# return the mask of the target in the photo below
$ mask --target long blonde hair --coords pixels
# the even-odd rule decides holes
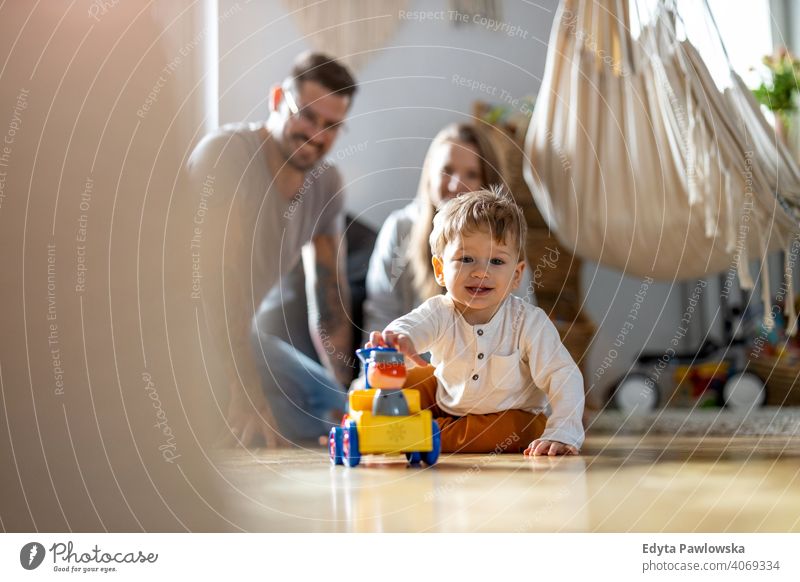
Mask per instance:
[[[424,163],[416,197],[416,202],[419,210],[418,218],[412,228],[407,251],[408,265],[412,269],[414,289],[420,300],[424,301],[444,291],[436,282],[433,274],[432,259],[429,238],[433,228],[433,220],[436,210],[431,189],[432,177],[433,154],[437,148],[449,143],[458,143],[473,146],[477,151],[481,168],[481,189],[502,185],[502,173],[499,157],[495,148],[483,129],[471,124],[463,123],[454,123],[445,127],[436,135],[428,149]]]

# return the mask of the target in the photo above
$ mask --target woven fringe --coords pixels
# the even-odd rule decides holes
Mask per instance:
[[[787,296],[785,302],[784,313],[787,318],[787,334],[792,337],[796,336],[797,332],[797,313],[795,307],[795,291],[793,281],[793,272],[796,255],[793,251],[795,244],[798,240],[797,235],[789,239],[784,255],[784,280],[787,290]]]

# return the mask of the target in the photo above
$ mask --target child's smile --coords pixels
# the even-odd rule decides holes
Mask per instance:
[[[442,257],[434,257],[434,271],[439,284],[445,286],[465,319],[472,324],[488,322],[502,302],[518,284],[524,268],[524,261],[519,260],[519,253],[515,245],[508,245],[505,241],[499,242],[487,231],[474,231],[457,237],[446,245]]]
[[[495,288],[480,284],[477,286],[467,286],[466,288],[469,293],[475,296],[484,296],[489,294]]]

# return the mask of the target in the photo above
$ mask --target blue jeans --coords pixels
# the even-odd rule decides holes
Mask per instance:
[[[278,337],[254,330],[253,341],[264,393],[276,419],[280,433],[290,441],[316,441],[318,437],[329,433],[331,427],[340,424],[342,414],[346,409],[346,393],[324,367]]]

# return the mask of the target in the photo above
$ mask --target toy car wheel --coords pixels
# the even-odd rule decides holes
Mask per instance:
[[[420,452],[408,452],[405,453],[408,463],[412,465],[416,465],[420,463],[422,459]]]
[[[358,443],[358,436],[356,424],[351,422],[343,429],[343,460],[346,465],[350,467],[354,467],[358,465],[360,461],[360,453]]]
[[[766,392],[764,384],[760,378],[754,374],[749,372],[743,372],[730,377],[725,384],[723,390],[723,395],[726,405],[732,409],[741,410],[748,410],[761,407],[764,403],[766,399]]]
[[[428,465],[433,465],[437,462],[441,448],[441,439],[439,427],[435,420],[432,423],[432,443],[433,447],[430,452],[422,452],[421,457],[423,462]]]
[[[625,412],[633,414],[644,414],[657,408],[660,400],[660,389],[657,383],[652,380],[649,376],[639,373],[630,373],[621,381],[617,385],[613,395],[613,402],[617,408]]]
[[[342,427],[332,427],[329,436],[329,449],[331,462],[335,465],[344,465],[343,454],[343,431]]]

